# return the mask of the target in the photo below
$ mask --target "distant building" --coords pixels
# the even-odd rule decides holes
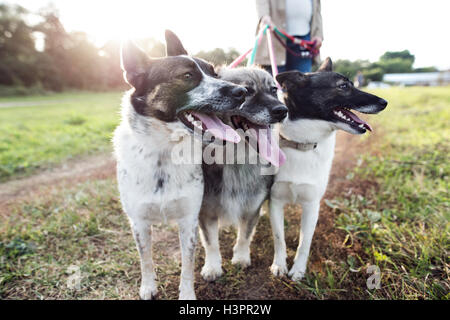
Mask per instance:
[[[385,88],[389,88],[392,86],[388,84],[380,81],[370,81],[367,86],[368,89],[380,88],[385,89]]]
[[[401,85],[410,86],[414,85],[431,86],[446,85],[450,84],[450,70],[446,71],[437,72],[421,73],[399,73],[385,74],[383,77],[383,82],[392,83],[397,85]]]

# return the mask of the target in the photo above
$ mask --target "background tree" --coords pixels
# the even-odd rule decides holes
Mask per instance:
[[[410,53],[409,50],[404,50],[402,51],[388,51],[383,54],[380,58],[380,61],[385,61],[395,59],[407,60],[411,62],[411,64],[413,64],[415,60],[415,56]]]
[[[0,6],[0,84],[11,85],[22,85],[29,86],[37,81],[36,63],[38,60],[35,54],[35,43],[32,35],[33,29],[24,22],[25,16],[28,15],[28,11],[19,5],[9,6],[2,4]]]
[[[346,60],[338,60],[334,62],[333,63],[333,70],[344,75],[350,79],[351,80],[354,78],[358,71],[369,68],[371,64],[368,60],[358,60],[354,61]]]
[[[391,51],[385,52],[380,58],[378,64],[384,71],[386,73],[406,73],[414,71],[412,67],[415,60],[415,56],[410,53],[409,50],[405,50],[401,51],[395,51],[397,52]]]
[[[237,58],[240,54],[236,49],[232,48],[228,49],[228,51],[223,50],[225,49],[220,48],[216,48],[210,51],[201,51],[196,54],[197,57],[204,59],[212,63],[217,66],[224,65],[226,65],[230,63]],[[245,61],[241,64],[245,66]]]

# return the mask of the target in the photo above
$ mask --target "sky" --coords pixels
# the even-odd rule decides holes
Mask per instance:
[[[53,0],[52,2],[59,10],[62,23],[68,31],[85,31],[95,43],[100,45],[110,39],[154,37],[162,41],[165,29],[170,29],[178,35],[189,52],[193,53],[218,47],[226,49],[232,47],[244,52],[252,46],[257,19],[254,0],[89,0]],[[417,57],[414,67],[435,66],[441,69],[450,69],[450,44],[447,33],[450,29],[450,0],[322,0],[322,13],[324,29],[324,40],[321,52],[322,57],[329,56],[334,60],[341,59],[366,59],[375,62],[386,51],[397,51],[407,49]],[[17,3],[33,11],[48,4],[50,0],[7,0],[6,3]]]

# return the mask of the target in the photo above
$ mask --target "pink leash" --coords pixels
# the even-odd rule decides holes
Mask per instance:
[[[230,63],[228,67],[230,68],[234,68],[238,66],[251,52],[253,58],[255,54],[258,46],[259,46],[261,42],[266,29],[268,28],[266,27],[267,28],[263,28],[260,30],[255,38],[255,42],[254,47],[253,47],[237,58],[232,62]]]
[[[271,64],[272,73],[274,80],[277,74],[278,74],[278,70],[276,62],[276,58],[274,52],[272,37],[273,29],[269,26],[265,26],[267,27],[261,29],[256,38],[254,47],[250,49],[230,63],[228,67],[233,68],[237,67],[251,52],[252,54],[253,59],[256,51],[262,40],[264,33],[267,33],[267,42],[269,53],[270,60]],[[280,91],[281,87],[276,80],[275,81],[277,86]],[[249,60],[250,64],[254,64],[254,61],[250,61]],[[268,31],[266,32],[266,28]]]
[[[272,71],[272,75],[278,88],[278,90],[281,90],[281,86],[279,84],[276,80],[276,77],[278,73],[278,70],[275,56],[274,51],[272,39],[272,29],[269,29],[269,32],[267,32],[267,41],[269,53],[271,64]]]
[[[248,55],[252,52],[253,48],[252,48],[234,60],[228,67],[230,68],[234,68],[240,64],[247,56]]]

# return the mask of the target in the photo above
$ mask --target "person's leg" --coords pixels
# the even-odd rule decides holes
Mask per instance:
[[[294,69],[304,73],[311,72],[312,66],[312,59],[310,58],[300,58],[298,61],[298,62]]]
[[[278,74],[279,73],[286,71],[286,65],[279,65],[280,66],[277,66],[278,70]]]
[[[304,58],[296,56],[293,55],[288,52],[287,51],[286,67],[286,71],[295,70],[297,70],[301,72],[311,72],[312,64],[312,59],[310,58]],[[287,46],[294,52],[298,54],[302,53],[301,52],[300,46],[296,44],[289,40],[287,40]],[[294,36],[297,38],[305,40],[310,40],[310,34],[308,34],[304,36]]]

